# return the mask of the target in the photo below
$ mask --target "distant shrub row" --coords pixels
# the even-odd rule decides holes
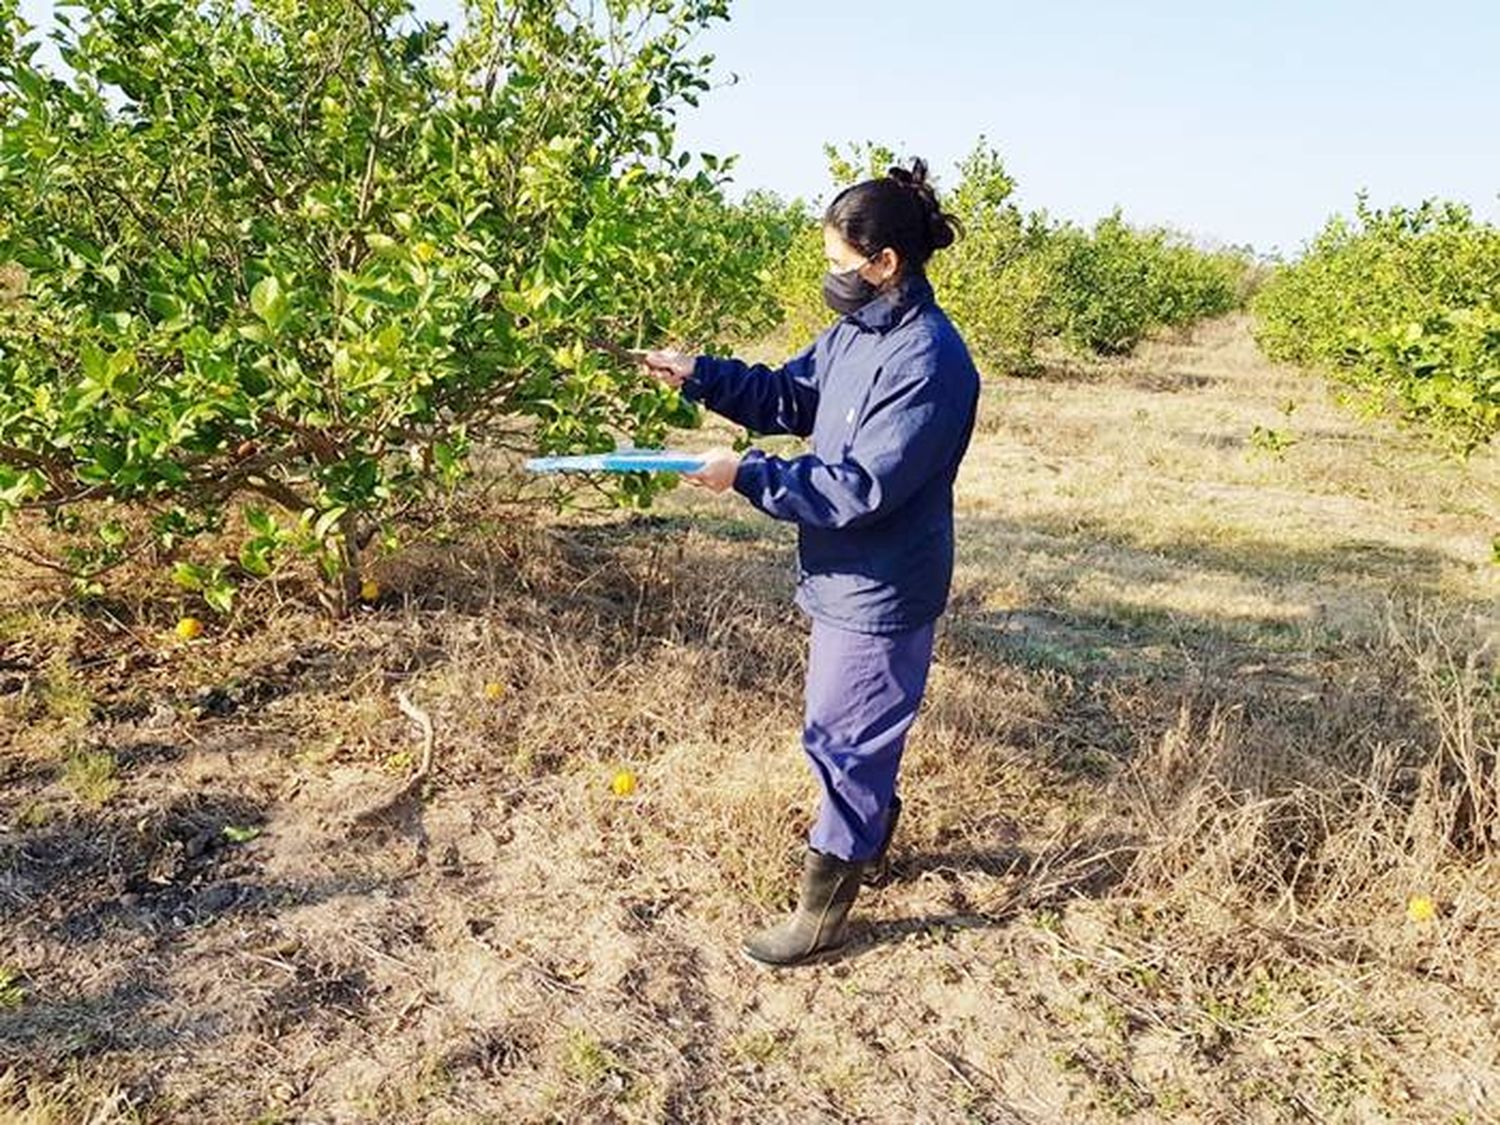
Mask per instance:
[[[1323,369],[1365,394],[1372,406],[1388,408],[1431,431],[1465,454],[1489,440],[1500,426],[1500,229],[1476,220],[1465,206],[1433,201],[1412,209],[1373,210],[1361,197],[1354,220],[1333,217],[1299,260],[1274,272],[1254,300],[1259,342],[1270,357]]]
[[[963,222],[964,238],[935,257],[929,269],[941,300],[987,368],[1024,374],[1038,367],[1038,346],[1053,338],[1076,350],[1108,355],[1128,354],[1149,332],[1227,313],[1242,304],[1251,272],[1249,254],[1238,250],[1205,251],[1167,229],[1133,227],[1117,211],[1088,230],[1050,219],[1043,211],[1025,212],[1012,200],[1016,185],[997,153],[982,141],[959,168],[960,178],[944,195],[945,206]],[[830,316],[817,301],[817,278],[825,267],[817,224],[809,217],[807,234],[792,249],[781,279],[782,300],[793,335],[808,335],[825,325]],[[874,146],[859,146],[847,157],[829,148],[831,171],[837,185],[880,174],[894,161],[894,152]]]

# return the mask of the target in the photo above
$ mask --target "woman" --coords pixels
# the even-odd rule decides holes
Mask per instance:
[[[812,618],[803,742],[822,789],[821,811],[810,834],[799,903],[790,920],[748,936],[743,950],[763,965],[790,966],[835,949],[845,941],[847,915],[862,880],[881,868],[900,811],[895,785],[906,736],[921,703],[932,653],[935,622],[946,606],[954,559],[953,483],[970,438],[979,390],[978,375],[962,339],[936,302],[924,268],[934,252],[953,243],[956,223],[942,211],[921,160],[840,192],[823,217],[823,239],[830,268],[823,281],[824,298],[840,319],[781,369],[659,350],[644,357],[646,368],[693,400],[754,431],[810,437],[810,453],[787,460],[758,451],[715,450],[692,480],[718,493],[732,487],[771,517],[799,525],[799,606]]]

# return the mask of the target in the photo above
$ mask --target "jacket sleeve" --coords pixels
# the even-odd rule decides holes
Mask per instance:
[[[771,517],[822,528],[847,528],[876,523],[899,509],[920,487],[951,463],[968,428],[971,405],[938,377],[935,345],[928,345],[904,357],[895,369],[884,373],[846,455],[837,463],[828,463],[811,454],[786,460],[751,449],[742,460],[734,482],[734,488]]]
[[[778,368],[747,364],[740,360],[700,356],[696,359],[693,373],[681,386],[684,396],[749,429],[762,434],[789,434],[804,436],[811,434],[819,398],[814,359],[815,343]]]

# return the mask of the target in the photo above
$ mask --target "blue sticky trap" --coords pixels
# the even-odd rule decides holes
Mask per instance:
[[[525,469],[537,473],[586,472],[664,472],[687,473],[697,472],[704,467],[705,461],[700,455],[670,450],[625,450],[612,453],[532,458],[525,462]]]

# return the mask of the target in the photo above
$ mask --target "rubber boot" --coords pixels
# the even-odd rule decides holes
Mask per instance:
[[[885,833],[878,852],[865,863],[863,880],[866,885],[877,885],[886,881],[890,872],[889,849],[901,812],[901,802],[899,797],[893,796],[887,814],[888,818]]]
[[[790,966],[808,961],[842,946],[846,940],[847,916],[859,889],[865,865],[861,862],[850,862],[809,849],[806,854],[799,903],[791,917],[782,923],[753,933],[743,943],[743,951],[752,960],[768,966]]]

